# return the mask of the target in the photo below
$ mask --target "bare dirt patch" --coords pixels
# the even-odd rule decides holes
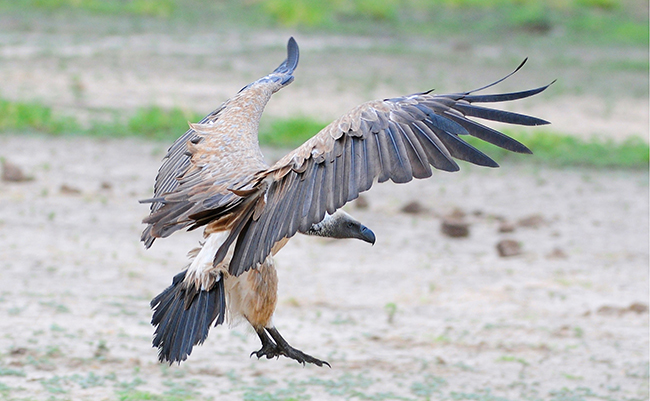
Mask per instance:
[[[0,155],[35,179],[27,182],[0,182],[0,377],[0,393],[5,398],[99,400],[127,396],[145,398],[146,393],[203,399],[552,399],[648,399],[648,289],[648,172],[567,170],[509,164],[496,171],[463,165],[463,171],[405,185],[381,184],[364,195],[367,207],[347,209],[377,233],[377,244],[295,237],[278,256],[280,287],[276,326],[293,345],[332,363],[332,369],[301,366],[290,360],[255,360],[247,356],[259,347],[257,337],[242,327],[213,329],[205,345],[197,348],[185,364],[171,367],[158,364],[151,340],[149,300],[169,284],[173,275],[186,265],[185,253],[197,243],[199,233],[177,234],[145,251],[138,240],[147,208],[136,201],[148,197],[165,146],[159,143],[23,136],[1,136]],[[465,238],[449,238],[441,232],[442,217],[463,212],[471,234]],[[522,245],[522,255],[502,259],[495,246],[502,239],[514,239]],[[517,225],[507,233],[498,232],[503,221],[517,222],[538,215],[545,223],[533,226]],[[428,213],[410,214],[399,211],[415,199]],[[60,191],[64,185],[78,191]]]
[[[217,328],[181,367],[159,365],[151,341],[149,300],[171,283],[171,277],[186,265],[185,253],[199,241],[200,233],[177,234],[146,251],[138,241],[147,208],[136,201],[148,197],[166,144],[129,140],[119,141],[0,135],[0,157],[33,180],[0,182],[0,399],[219,399],[231,400],[431,399],[526,400],[648,399],[648,172],[560,169],[511,164],[494,171],[463,165],[463,171],[401,186],[381,184],[347,209],[377,233],[377,245],[296,237],[278,256],[281,301],[275,318],[278,328],[293,345],[332,364],[332,369],[303,367],[290,360],[254,360],[247,356],[260,347],[255,336],[243,327]],[[455,40],[411,40],[298,34],[302,53],[295,83],[275,96],[268,108],[268,116],[286,117],[301,113],[327,122],[362,101],[431,89],[444,92],[474,88],[503,76],[528,55],[528,66],[499,89],[518,90],[558,80],[550,91],[512,106],[553,122],[551,129],[561,133],[619,139],[648,135],[648,49],[527,46],[523,43],[504,44],[460,43]],[[83,22],[81,28],[31,22],[27,31],[0,15],[0,96],[14,100],[34,100],[83,119],[111,117],[113,109],[127,115],[139,106],[176,106],[207,113],[250,81],[266,74],[283,59],[288,32],[146,32],[132,27],[94,35],[93,20]],[[461,215],[469,236],[451,239],[440,230],[444,217]],[[496,245],[506,239],[520,244],[519,255],[500,258]],[[535,215],[539,224],[520,224]],[[269,150],[269,161],[282,154]]]

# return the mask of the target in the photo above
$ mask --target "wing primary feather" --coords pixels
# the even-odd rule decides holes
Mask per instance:
[[[250,225],[246,230],[243,238],[239,240],[235,251],[235,255],[240,255],[240,250],[243,249],[240,259],[248,262],[244,268],[254,267],[256,262],[262,263],[271,250],[278,238],[276,226],[281,215],[280,213],[286,200],[283,192],[285,181],[271,186],[273,190],[268,192],[266,207],[264,212],[258,221],[251,221]],[[295,216],[296,211],[292,212]]]
[[[391,156],[391,178],[394,183],[405,183],[411,181],[413,177],[412,170],[404,145],[398,132],[393,129],[395,128],[389,125],[385,130],[386,135],[389,140],[390,146],[388,152]]]
[[[288,232],[295,233],[298,229],[300,227],[301,219],[302,202],[305,197],[306,185],[302,185],[303,183],[301,176],[297,183],[299,189],[296,196],[295,205],[289,212],[290,214],[290,222],[288,228]]]
[[[366,181],[367,180],[365,176],[366,172],[365,157],[365,148],[363,145],[365,141],[358,137],[352,137],[353,144],[352,156],[354,160],[354,168],[353,172],[354,182],[355,191],[357,195],[364,190],[364,186]]]
[[[314,181],[314,191],[312,203],[310,209],[308,213],[308,217],[309,221],[313,222],[317,222],[321,221],[324,217],[325,210],[326,208],[322,194],[325,192],[325,188],[323,186],[323,179],[325,168],[322,163],[318,163]]]
[[[356,139],[355,137],[351,137],[347,140],[346,153],[345,152],[346,159],[346,171],[345,178],[347,181],[347,196],[345,200],[345,203],[357,198],[358,194],[357,166],[355,145]]]
[[[374,178],[374,168],[372,162],[369,158],[368,153],[368,147],[369,140],[363,138],[360,142],[360,146],[357,146],[357,149],[360,154],[361,161],[358,165],[361,171],[360,175],[359,184],[359,191],[362,192],[367,191],[372,185]]]
[[[310,165],[308,169],[302,174],[307,176],[303,184],[306,188],[305,195],[306,195],[300,206],[299,211],[299,216],[300,220],[299,231],[305,231],[309,229],[312,223],[308,220],[309,211],[311,207],[314,197],[315,183],[316,173],[318,168],[317,164],[310,160]]]
[[[465,94],[469,94],[483,90],[491,87],[497,85],[497,84],[502,82],[520,70],[524,65],[527,62],[528,58],[526,57],[515,70],[508,74],[502,78],[494,82],[479,88],[466,92],[465,93]]]
[[[290,175],[275,185],[281,186],[279,190],[273,194],[269,193],[266,204],[273,208],[273,215],[268,227],[272,228],[282,224],[283,220],[286,220],[286,215],[289,209],[289,205],[294,201],[293,192],[295,189],[292,184],[295,175]],[[272,240],[277,241],[277,238],[272,238]],[[292,174],[296,174],[293,171]]]
[[[215,255],[212,265],[216,266],[223,261],[230,247],[234,241],[248,224],[255,208],[255,202],[253,201],[248,205],[247,205],[241,216],[236,224],[233,228],[224,242],[219,248]],[[230,274],[237,276],[241,274],[244,270],[239,270],[241,266],[236,266],[233,269],[233,263],[230,263],[229,270]]]
[[[336,166],[336,159],[335,157],[332,161],[324,160],[325,166],[324,187],[326,190],[326,209],[329,214],[333,214],[336,210],[335,201],[334,199],[336,190],[335,184]]]
[[[291,74],[296,68],[298,64],[299,58],[299,49],[297,44],[294,38],[290,37],[287,44],[287,58],[274,72],[286,74]]]
[[[447,132],[434,126],[429,126],[449,151],[452,156],[458,159],[463,160],[478,165],[489,167],[498,167],[498,164],[492,159],[474,147],[457,136]],[[428,124],[428,119],[424,122]]]
[[[303,219],[308,215],[311,205],[314,193],[315,183],[315,177],[318,166],[310,160],[310,165],[303,175],[305,182],[301,185],[305,185],[306,189],[305,193],[305,197],[302,202],[301,213],[300,217]]]
[[[334,199],[334,204],[335,210],[344,204],[348,195],[348,190],[346,178],[349,176],[349,162],[348,158],[342,156],[349,145],[347,139],[349,139],[348,135],[344,135],[337,141],[341,141],[340,155],[338,155],[335,161],[336,165],[335,166]]]
[[[366,156],[368,163],[368,169],[369,173],[367,185],[369,189],[372,184],[373,184],[375,177],[379,177],[381,175],[383,167],[382,166],[381,154],[379,150],[379,143],[378,139],[375,134],[370,134],[364,142],[366,146]]]
[[[235,250],[235,254],[240,255],[241,259],[248,260],[255,258],[256,249],[262,245],[263,248],[267,242],[272,240],[266,236],[271,223],[275,216],[275,212],[281,203],[283,199],[278,199],[277,194],[279,184],[272,184],[267,193],[267,201],[264,208],[264,211],[258,220],[251,219],[245,230],[243,230],[243,235],[238,241]],[[268,199],[273,199],[274,201],[268,203]]]
[[[153,197],[155,198],[150,198],[138,200],[139,203],[141,204],[158,202],[162,202],[166,199],[163,197]]]
[[[449,157],[445,153],[441,148],[441,145],[444,149],[444,145],[438,143],[439,139],[435,135],[434,131],[429,131],[434,135],[431,135],[421,128],[421,127],[413,123],[412,127],[414,133],[417,137],[425,150],[428,157],[429,163],[437,169],[450,172],[460,170],[459,166]]]
[[[375,134],[373,134],[376,144],[377,151],[380,170],[378,180],[379,184],[386,181],[390,178],[390,156],[388,155],[387,148],[388,146],[385,132],[383,130]]]
[[[249,243],[248,240],[250,237],[246,234],[250,232],[250,226],[255,222],[251,219],[248,219],[245,224],[241,231],[245,234],[238,238],[236,243],[232,258],[229,265],[229,273],[234,276],[238,276],[240,275],[249,269],[255,267],[253,262],[248,260],[244,260],[242,253],[243,251]]]
[[[412,173],[414,177],[420,179],[430,177],[432,173],[427,157],[426,153],[417,137],[413,133],[411,129],[405,130],[400,124],[390,123],[393,125],[393,129],[398,131],[404,140],[405,147],[408,157],[411,162]]]
[[[541,119],[530,116],[512,112],[481,107],[469,104],[457,103],[452,107],[465,115],[493,121],[519,125],[532,126],[544,125],[549,124],[549,122]]]
[[[285,199],[283,203],[283,211],[281,215],[280,228],[276,237],[275,240],[279,240],[283,233],[289,232],[289,228],[292,216],[297,200],[297,192],[300,186],[296,185],[297,179],[297,173],[292,171],[287,175],[285,179],[288,183],[288,191]],[[274,202],[274,199],[270,199],[269,202]]]
[[[519,153],[532,154],[532,152],[524,145],[514,139],[507,136],[498,131],[466,118],[456,116],[448,113],[447,116],[465,127],[469,133],[469,134],[482,140],[493,144],[504,149]]]
[[[452,134],[459,135],[467,135],[468,133],[467,129],[460,124],[456,122],[449,119],[447,115],[440,115],[433,112],[429,112],[428,117],[430,118],[434,125]]]
[[[499,94],[479,95],[471,95],[463,96],[462,99],[467,101],[471,103],[475,102],[480,103],[496,102],[500,102],[516,100],[529,97],[535,95],[544,91],[545,90],[556,81],[554,81],[544,86],[537,88],[529,90],[524,91],[514,92]]]

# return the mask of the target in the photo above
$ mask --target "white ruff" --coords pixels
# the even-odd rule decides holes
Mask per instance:
[[[216,253],[227,237],[230,232],[220,232],[216,233],[210,234],[196,256],[192,261],[188,269],[186,276],[186,280],[190,277],[200,279],[211,270],[213,269],[213,261]],[[207,280],[200,280],[204,284]],[[206,288],[201,288],[202,290],[206,290]]]

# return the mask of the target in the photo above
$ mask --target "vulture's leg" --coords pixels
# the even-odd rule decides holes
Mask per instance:
[[[279,357],[280,354],[277,346],[269,337],[266,332],[264,328],[254,328],[257,334],[261,341],[262,345],[261,349],[250,354],[251,358],[254,354],[258,359],[264,356],[266,356],[268,360],[275,357]]]
[[[330,364],[328,362],[317,359],[298,350],[290,346],[284,338],[280,334],[275,327],[267,327],[266,330],[272,337],[276,344],[276,352],[281,355],[293,359],[302,364],[311,363],[320,366],[326,365],[331,368]]]

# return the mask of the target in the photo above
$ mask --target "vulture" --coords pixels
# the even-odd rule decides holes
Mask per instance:
[[[306,142],[269,167],[264,160],[258,141],[259,121],[265,106],[273,94],[291,83],[300,56],[296,40],[290,37],[287,47],[287,58],[271,73],[247,85],[198,123],[190,123],[190,128],[171,145],[157,174],[152,198],[140,201],[150,204],[150,214],[142,221],[146,225],[141,238],[148,249],[156,238],[166,238],[178,230],[204,227],[204,243],[189,253],[191,261],[185,270],[173,277],[172,284],[152,300],[153,346],[158,348],[159,361],[171,363],[185,361],[195,345],[204,343],[211,327],[243,318],[250,323],[261,341],[261,348],[251,354],[261,358],[287,357],[303,364],[310,363],[320,366],[329,364],[290,346],[274,326],[272,320],[277,298],[277,276],[272,257],[297,233],[335,238],[352,238],[374,244],[375,236],[371,230],[340,209],[377,182],[403,183],[431,177],[433,169],[451,172],[460,170],[455,158],[480,166],[499,167],[495,161],[461,138],[471,136],[516,153],[532,153],[525,145],[475,120],[480,119],[529,126],[548,124],[544,119],[482,106],[476,104],[511,101],[536,95],[552,84],[517,92],[490,94],[476,93],[498,84],[518,71],[526,59],[511,73],[493,83],[471,91],[448,94],[434,94],[430,91],[363,103],[331,123]]]

